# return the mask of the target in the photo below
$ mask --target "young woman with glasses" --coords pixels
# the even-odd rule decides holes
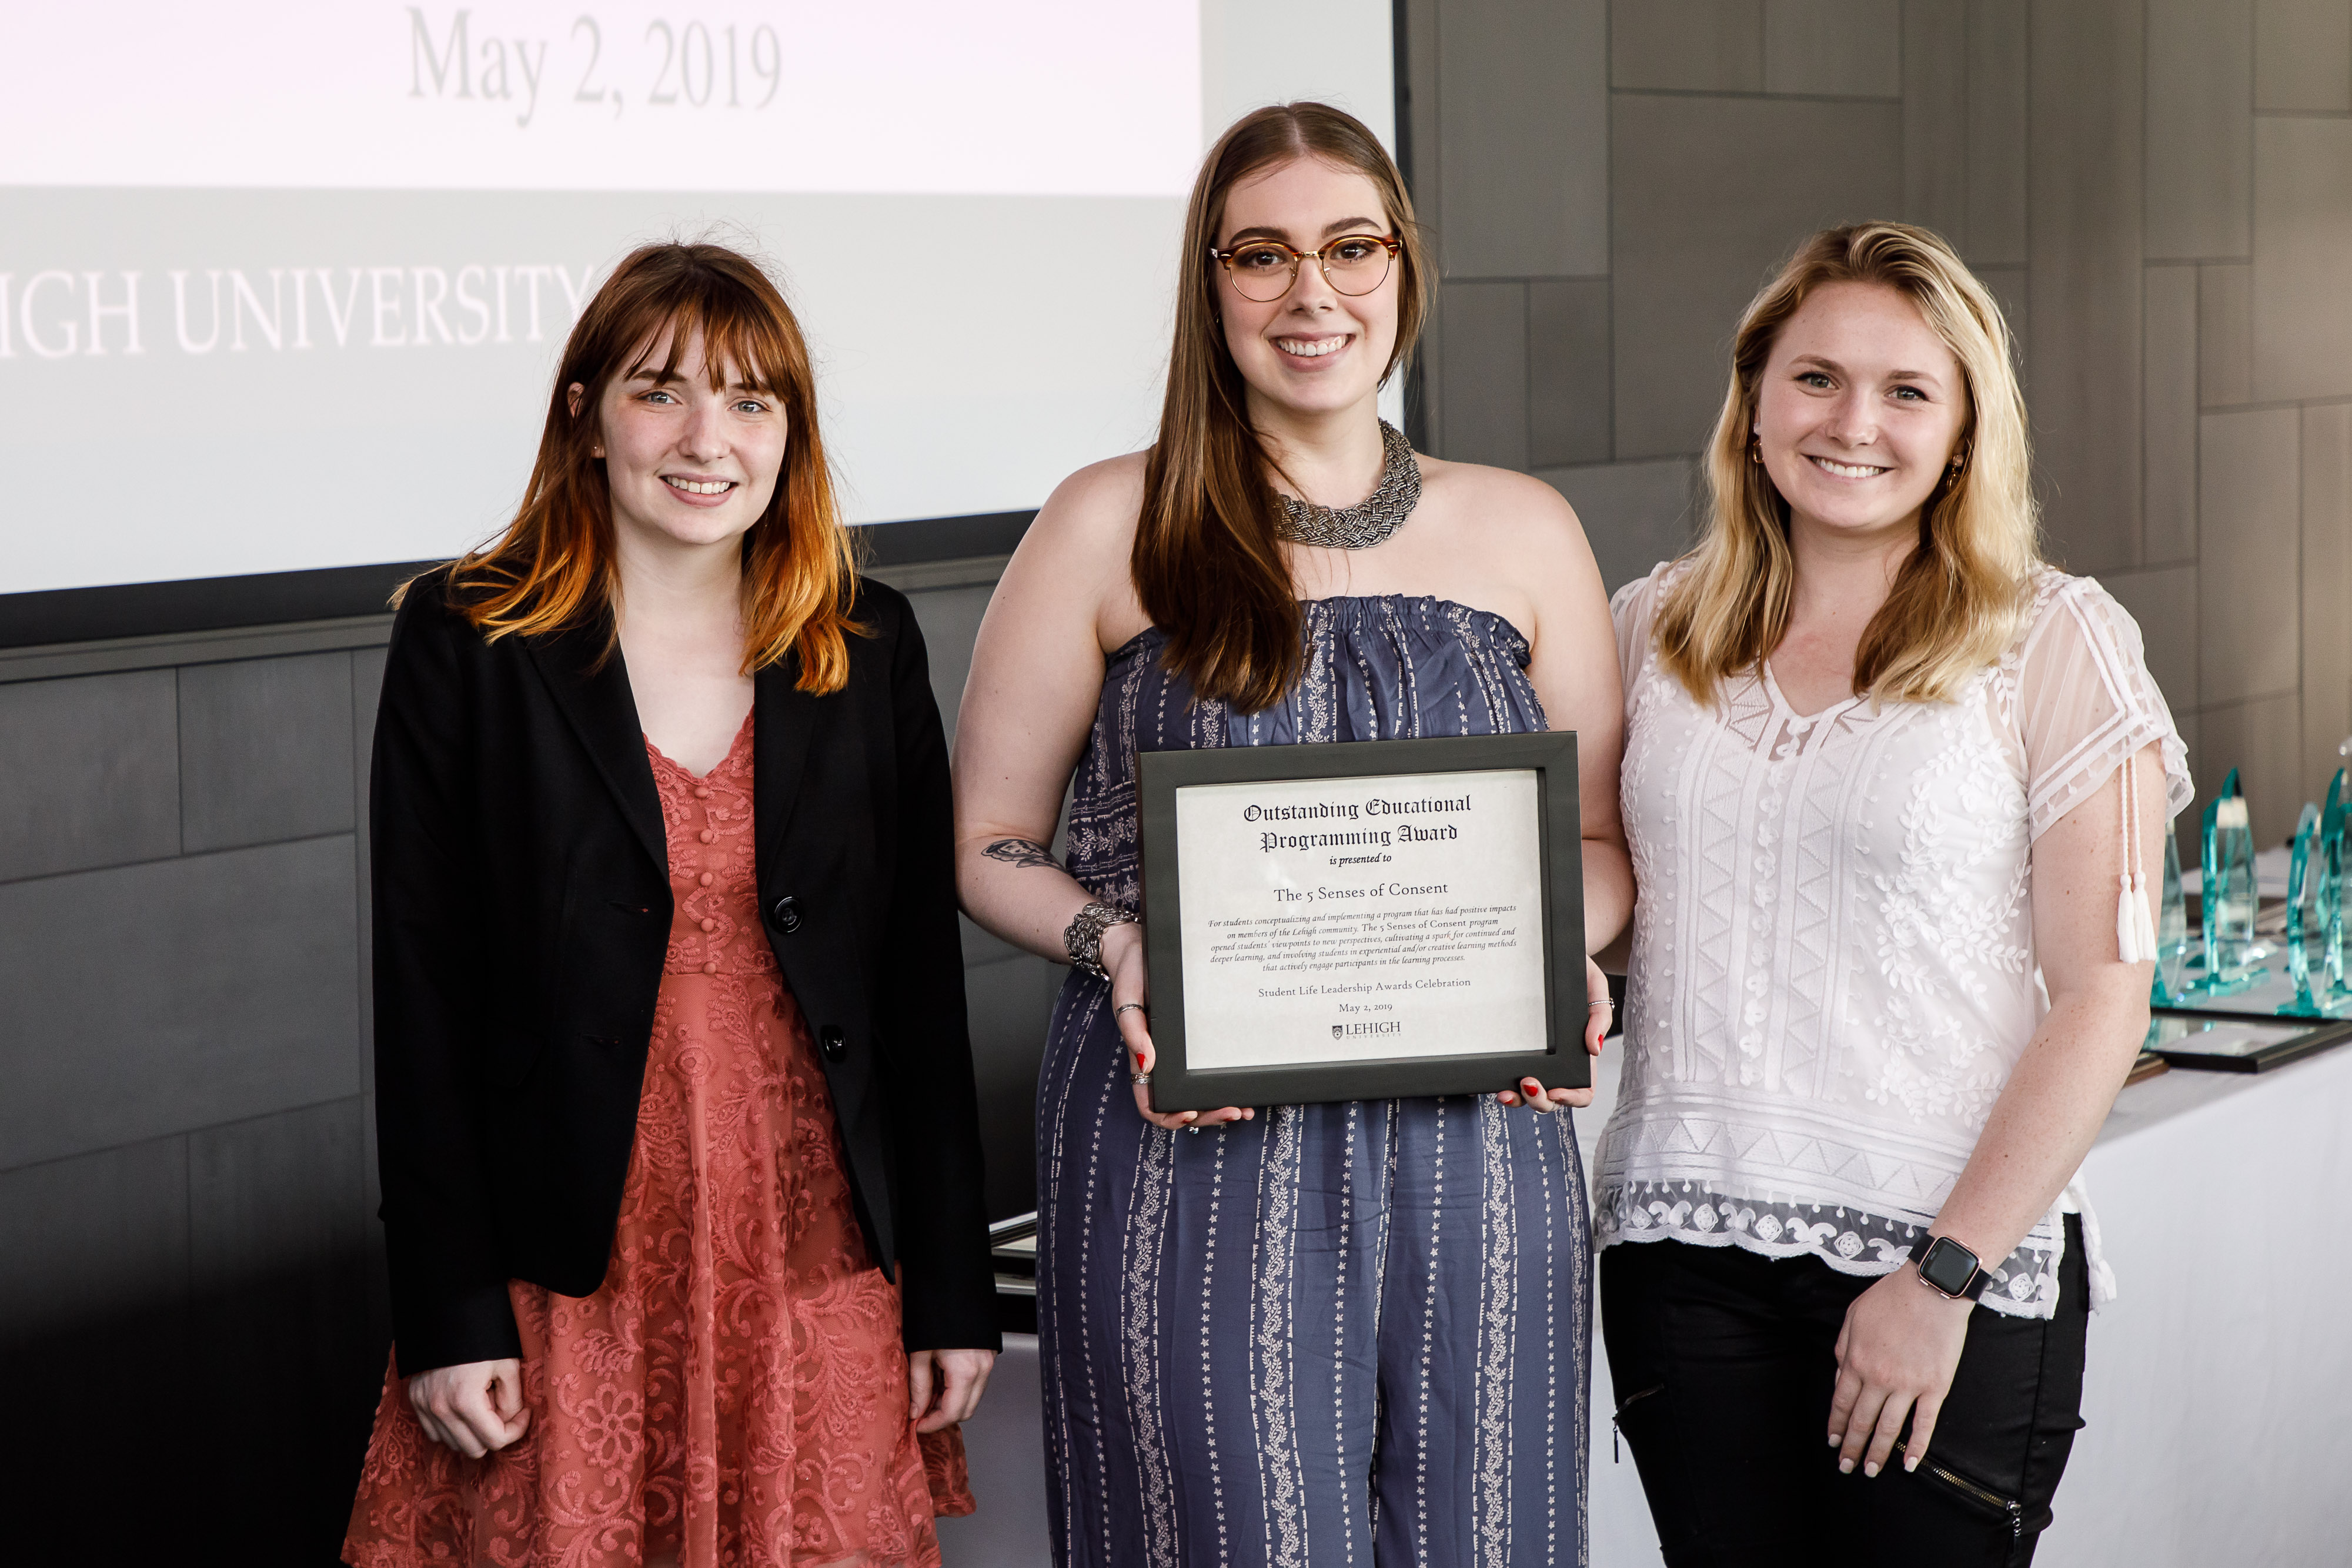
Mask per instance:
[[[1506,1095],[1152,1113],[1153,1046],[1139,908],[1135,760],[1139,750],[1346,742],[1559,728],[1578,731],[1588,940],[1610,941],[1626,920],[1631,887],[1617,825],[1618,675],[1600,578],[1575,517],[1553,490],[1526,476],[1419,457],[1377,414],[1378,389],[1411,351],[1433,282],[1397,168],[1360,122],[1318,104],[1255,111],[1219,140],[1194,185],[1179,262],[1175,340],[1157,444],[1071,476],[1041,511],[1005,574],[982,627],[957,737],[959,883],[968,914],[1011,942],[1074,965],[1057,1004],[1039,1085],[1040,1321],[1055,1555],[1061,1563],[1554,1564],[1582,1555],[1589,1291],[1584,1189],[1569,1116],[1591,1094],[1528,1082]],[[1047,848],[1070,788],[1067,867]],[[1599,1051],[1606,1001],[1590,1012],[1585,1044]]]
[[[856,575],[827,471],[809,354],[784,298],[753,261],[717,246],[667,244],[628,256],[593,298],[564,348],[523,507],[500,538],[404,589],[384,673],[372,788],[378,1116],[395,1347],[343,1552],[360,1567],[783,1563],[908,1568],[940,1563],[934,1516],[971,1511],[956,1424],[972,1411],[998,1346],[953,888],[948,759],[919,632],[901,595]]]
[[[2167,819],[2191,798],[2183,751],[2130,618],[2094,580],[2060,574],[2039,559],[2024,409],[1997,305],[1941,239],[1902,225],[1873,224],[1816,234],[1746,311],[1706,465],[1713,501],[1698,547],[1616,598],[1628,710],[1622,804],[1638,880],[1621,1094],[1594,1164],[1603,1320],[1619,1413],[1671,1564],[2021,1564],[2031,1558],[2079,1421],[2087,1310],[2113,1289],[2075,1175],[2144,1039],[2155,940],[2145,898]]]

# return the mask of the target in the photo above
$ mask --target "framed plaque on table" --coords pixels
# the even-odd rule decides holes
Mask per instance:
[[[2144,1048],[2177,1068],[2238,1072],[2260,1072],[2352,1040],[2352,1020],[2315,1021],[2307,1019],[2274,1016],[2261,1019],[2183,1009],[2154,1010]]]
[[[1532,1075],[1549,1088],[1590,1086],[1575,734],[1559,733],[1150,752],[1139,758],[1146,947],[1151,978],[1152,1106],[1157,1111],[1501,1092]]]

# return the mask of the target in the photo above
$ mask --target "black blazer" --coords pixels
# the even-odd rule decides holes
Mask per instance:
[[[664,821],[623,660],[604,618],[557,634],[488,641],[450,607],[445,575],[414,584],[394,620],[375,736],[371,800],[377,1114],[397,1357],[402,1374],[520,1354],[506,1284],[518,1277],[572,1297],[593,1293],[606,1271],[633,1138],[672,913]],[[847,686],[822,698],[794,690],[794,660],[759,672],[754,707],[757,887],[770,944],[820,1046],[861,1227],[873,1259],[898,1263],[908,1348],[998,1346],[955,899],[948,761],[921,636],[903,596],[868,581],[857,592]]]

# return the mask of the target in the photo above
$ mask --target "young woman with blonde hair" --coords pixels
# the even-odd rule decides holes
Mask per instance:
[[[1940,239],[1918,228],[1876,223],[1816,234],[1747,309],[1706,465],[1712,503],[1698,547],[1616,597],[1628,721],[1622,800],[1637,880],[1621,1095],[1596,1156],[1596,1244],[1619,1426],[1634,1451],[1670,1564],[2023,1563],[2031,1558],[2077,1427],[2087,1310],[2113,1289],[2075,1176],[2144,1037],[2153,944],[2144,897],[2166,819],[2190,799],[2182,748],[2130,619],[2095,582],[2053,570],[2039,556],[2025,416],[2003,320],[1990,296]]]
[[[807,350],[782,294],[753,261],[717,246],[664,244],[629,255],[593,298],[565,345],[525,502],[500,539],[407,585],[392,633],[376,735],[371,805],[378,1118],[395,1346],[343,1553],[360,1566],[816,1563],[851,1568],[938,1564],[934,1515],[971,1511],[955,1424],[972,1410],[997,1346],[953,890],[948,762],[919,632],[902,596],[856,576],[829,482]]]
[[[1588,940],[1608,942],[1622,925],[1632,892],[1616,826],[1617,673],[1600,578],[1576,518],[1554,490],[1523,476],[1421,458],[1377,414],[1378,388],[1411,351],[1434,279],[1395,163],[1360,121],[1306,102],[1255,111],[1220,139],[1196,181],[1179,259],[1176,335],[1159,440],[1150,451],[1082,469],[1054,494],[1013,558],[982,625],[958,734],[959,874],[967,911],[1008,940],[1075,965],[1055,1009],[1039,1091],[1040,1328],[1055,1561],[1064,1564],[1543,1565],[1582,1561],[1588,1287],[1584,1191],[1570,1120],[1555,1110],[1591,1097],[1527,1080],[1516,1093],[1153,1113],[1146,1092],[1154,1061],[1139,905],[1135,760],[1141,750],[1347,742],[1570,727],[1579,734]],[[1046,848],[1075,772],[1067,869]],[[1598,1051],[1606,1005],[1591,1014],[1586,1044]]]

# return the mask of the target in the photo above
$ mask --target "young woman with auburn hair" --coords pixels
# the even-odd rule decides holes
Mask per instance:
[[[1434,280],[1397,167],[1365,126],[1330,107],[1307,103],[1258,110],[1225,132],[1194,185],[1179,261],[1175,340],[1157,444],[1078,472],[1055,490],[1013,557],[982,626],[958,734],[958,875],[967,912],[1010,942],[1075,966],[1056,1005],[1039,1090],[1040,1330],[1055,1560],[1067,1564],[1213,1563],[1547,1565],[1582,1558],[1589,1299],[1584,1188],[1568,1107],[1591,1095],[1525,1080],[1518,1093],[1154,1113],[1148,978],[1139,931],[1135,763],[1141,750],[1577,730],[1588,940],[1601,945],[1622,928],[1632,893],[1617,823],[1618,677],[1601,580],[1575,516],[1552,488],[1523,476],[1420,457],[1377,416],[1379,386],[1410,355]],[[1074,777],[1066,869],[1047,848]],[[1606,989],[1595,969],[1587,1047],[1606,1032]]]
[[[937,1564],[934,1515],[971,1511],[956,1423],[971,1413],[998,1345],[954,902],[948,762],[919,632],[901,595],[856,576],[829,482],[806,347],[781,293],[755,263],[719,246],[666,244],[632,253],[590,302],[566,344],[524,505],[497,542],[406,585],[399,601],[376,729],[371,808],[378,1124],[395,1346],[343,1553],[352,1564]]]
[[[1616,596],[1627,717],[1622,806],[1637,880],[1621,1095],[1595,1156],[1596,1239],[1618,1423],[1638,1462],[1669,1564],[2023,1564],[2032,1555],[2079,1421],[2087,1311],[2114,1289],[2076,1173],[2145,1037],[2154,938],[2145,900],[2167,817],[2191,799],[2183,750],[2130,617],[2093,580],[2054,571],[2040,559],[2024,408],[1995,301],[1940,238],[1879,222],[1815,234],[1747,309],[1706,465],[1713,500],[1698,547]]]

